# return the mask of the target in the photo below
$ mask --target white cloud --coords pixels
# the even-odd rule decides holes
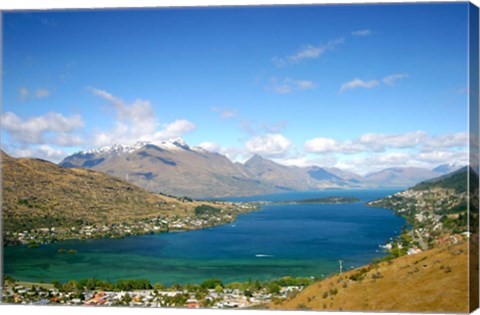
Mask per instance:
[[[116,115],[115,126],[112,130],[97,130],[92,140],[92,145],[99,146],[111,145],[116,143],[131,144],[140,140],[143,141],[160,142],[166,140],[179,137],[194,130],[197,127],[191,122],[184,119],[178,119],[170,123],[160,124],[157,120],[153,109],[149,101],[140,99],[135,100],[133,103],[129,104],[119,98],[104,90],[93,88],[89,88],[94,95],[98,96],[107,101],[113,106]]]
[[[391,135],[370,133],[362,135],[357,142],[364,146],[370,150],[375,151],[382,151],[389,147],[394,148],[410,148],[415,147],[423,143],[428,137],[426,132],[422,131],[417,131],[413,132],[409,132],[401,134],[395,134]]]
[[[50,95],[50,91],[48,89],[44,88],[39,88],[41,89],[37,89],[35,95],[38,98],[45,98],[49,96]]]
[[[440,136],[431,137],[427,139],[424,143],[425,149],[442,149],[454,147],[466,147],[469,142],[469,134],[466,132],[457,133]]]
[[[2,129],[9,134],[9,136],[20,143],[27,144],[33,144],[60,143],[65,146],[75,146],[82,142],[78,136],[71,135],[78,129],[83,127],[84,123],[80,115],[74,115],[70,117],[66,117],[59,113],[51,112],[41,116],[33,117],[23,120],[14,113],[10,112],[6,112],[1,115],[1,121]]]
[[[429,153],[405,152],[387,152],[371,154],[366,156],[354,156],[337,162],[335,166],[341,169],[352,171],[362,175],[373,172],[379,171],[386,168],[399,167],[415,167],[428,169],[432,169],[439,165],[449,163],[456,163],[466,165],[468,161],[468,153],[465,151],[434,151]]]
[[[50,142],[53,144],[60,146],[77,146],[81,145],[85,143],[85,141],[83,137],[78,135],[66,133],[58,133]]]
[[[305,151],[311,153],[328,153],[351,154],[365,152],[383,152],[388,149],[417,149],[425,151],[429,151],[436,149],[460,148],[468,146],[468,133],[458,133],[439,136],[429,136],[425,131],[416,131],[399,134],[379,134],[371,133],[365,134],[356,139],[343,141],[330,138],[319,137],[311,139],[305,142],[304,147]]]
[[[344,42],[344,38],[338,38],[330,41],[325,44],[317,45],[319,46],[308,45],[304,47],[294,54],[283,58],[275,56],[271,61],[278,67],[283,67],[290,64],[295,64],[300,62],[306,59],[315,59],[319,57],[327,51],[335,49],[339,45]]]
[[[381,80],[386,84],[392,86],[394,86],[397,81],[403,79],[408,78],[408,74],[402,73],[398,73],[396,74],[392,74],[385,77]]]
[[[51,161],[55,163],[60,162],[66,155],[67,157],[67,152],[59,149],[54,148],[48,145],[26,146],[19,146],[21,147],[12,146],[6,145],[8,146],[1,147],[10,155],[17,157],[26,157],[30,158],[32,157]]]
[[[339,89],[339,93],[342,93],[348,90],[359,88],[366,88],[368,89],[376,87],[382,82],[387,85],[391,86],[395,86],[396,82],[402,79],[408,78],[409,75],[404,73],[396,73],[398,74],[393,74],[386,76],[380,81],[375,79],[373,80],[365,81],[361,79],[356,78],[351,81],[343,83]]]
[[[372,34],[372,33],[370,29],[365,29],[363,30],[359,30],[351,32],[351,35],[356,36],[367,36]]]
[[[338,151],[340,147],[340,143],[337,141],[333,139],[329,138],[318,137],[313,139],[312,139],[305,142],[304,147],[305,151],[308,152],[320,153],[331,152],[338,152]]]
[[[333,167],[339,160],[333,155],[326,155],[319,158],[310,158],[304,155],[302,156],[288,157],[277,161],[278,163],[289,166],[307,167],[310,166]]]
[[[19,95],[20,102],[21,101],[26,101],[28,99],[29,95],[29,91],[26,87],[22,87],[18,89]]]
[[[252,138],[245,143],[245,148],[249,153],[253,153],[268,157],[276,157],[281,156],[287,153],[290,148],[292,144],[290,140],[280,134],[267,134],[265,135],[257,136]]]
[[[230,159],[231,161],[236,162],[242,162],[249,158],[251,154],[247,152],[246,152],[244,148],[232,147],[223,147],[213,142],[208,141],[206,142],[201,143],[197,146],[199,147],[210,152],[218,153],[223,155]]]
[[[414,167],[432,169],[440,164],[453,163],[466,164],[468,160],[468,134],[464,132],[437,136],[428,134],[424,131],[417,131],[395,134],[368,133],[354,139],[338,140],[332,138],[322,137],[313,138],[304,143],[304,153],[292,154],[293,145],[277,146],[284,149],[277,149],[271,137],[256,137],[250,140],[242,156],[247,156],[248,153],[257,153],[273,159],[279,163],[292,166],[310,166],[315,165],[323,167],[334,167],[364,175],[371,172],[393,167]]]
[[[352,141],[339,141],[329,138],[318,137],[313,139],[306,141],[304,145],[304,151],[311,153],[339,153],[348,154],[357,153],[363,151],[364,147],[361,145]]]
[[[154,134],[153,141],[161,141],[170,139],[178,137],[182,135],[190,132],[196,129],[196,127],[191,121],[180,119],[182,120],[177,120],[169,124],[164,125],[163,130],[159,131]],[[143,139],[149,140],[148,135]]]
[[[148,132],[154,131],[156,126],[154,114],[153,110],[149,101],[138,99],[129,105],[119,98],[116,97],[106,91],[93,88],[91,90],[93,94],[107,100],[110,104],[114,106],[118,120],[131,124],[134,127],[140,127],[144,129]]]
[[[202,148],[205,150],[212,152],[220,152],[222,148],[217,144],[213,142],[205,142],[201,143],[197,146]]]
[[[280,81],[274,77],[270,79],[270,84],[266,88],[266,89],[278,94],[288,94],[297,91],[312,89],[316,88],[316,84],[312,81],[306,80],[295,80],[288,78]]]
[[[51,147],[47,145],[40,145],[32,148],[18,149],[13,151],[13,155],[19,157],[35,157],[40,159],[47,160],[57,163],[61,161],[67,154],[65,151],[59,150]]]
[[[366,81],[356,78],[353,80],[342,84],[339,91],[341,93],[345,92],[345,91],[357,88],[366,88],[368,89],[373,88],[379,85],[379,81],[377,80],[372,80]]]

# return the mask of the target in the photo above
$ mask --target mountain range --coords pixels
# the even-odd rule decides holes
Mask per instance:
[[[406,187],[427,179],[433,178],[452,170],[453,165],[442,165],[432,170],[409,167],[390,168],[363,176],[336,168],[329,168],[317,166],[300,167],[283,165],[257,155],[252,156],[246,163],[233,162],[226,156],[216,152],[211,152],[199,147],[191,147],[180,138],[160,143],[137,142],[133,145],[115,145],[76,153],[65,158],[59,165],[68,168],[84,168],[100,171],[135,184],[152,192],[197,198],[202,198],[255,195],[310,190],[348,188]]]

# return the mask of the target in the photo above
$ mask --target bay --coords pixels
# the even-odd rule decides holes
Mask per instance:
[[[103,280],[115,281],[119,279],[149,279],[153,284],[158,282],[168,285],[175,283],[199,283],[210,278],[219,278],[225,283],[236,281],[268,280],[285,276],[321,277],[338,271],[339,259],[343,261],[344,270],[360,266],[386,254],[379,246],[400,234],[402,226],[406,224],[404,219],[397,216],[390,210],[365,206],[367,202],[396,192],[400,189],[379,189],[375,190],[332,190],[234,198],[228,198],[233,201],[287,201],[334,196],[358,197],[361,201],[347,204],[271,204],[263,206],[261,210],[241,215],[234,222],[220,226],[195,231],[136,236],[119,239],[107,239],[80,241],[72,240],[45,245],[32,250],[22,246],[4,248],[4,273],[18,280],[42,282],[77,280],[92,277]],[[76,254],[57,253],[59,248],[78,250]]]

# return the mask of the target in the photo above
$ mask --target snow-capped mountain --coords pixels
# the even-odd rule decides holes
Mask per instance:
[[[181,138],[175,138],[169,140],[157,143],[149,141],[138,141],[132,145],[120,144],[116,144],[109,146],[81,151],[74,154],[109,154],[118,155],[133,152],[144,147],[148,145],[154,145],[160,148],[167,150],[177,150],[181,149],[185,150],[189,150],[190,148],[185,141]]]
[[[198,147],[190,147],[181,137],[158,143],[148,142],[138,142],[133,145],[117,145],[91,150],[78,152],[65,158],[59,165],[64,167],[77,168],[87,168],[103,172],[131,182],[153,192],[159,192],[179,196],[202,197],[211,197],[233,195],[248,195],[279,192],[279,190],[257,180],[242,164],[234,163],[221,154],[210,152]]]
[[[179,196],[202,197],[236,196],[275,193],[290,191],[312,190],[325,188],[360,187],[361,183],[348,181],[321,168],[310,167],[306,168],[284,166],[258,156],[254,156],[244,164],[233,162],[223,155],[206,150],[200,147],[190,147],[181,137],[158,143],[148,142],[138,142],[132,145],[115,145],[92,150],[81,151],[65,158],[59,165],[72,168],[87,168],[107,173],[131,182],[153,192],[160,192]]]
[[[100,148],[85,150],[79,152],[74,154],[105,154],[103,153],[112,154],[120,154],[129,153],[134,151],[150,143],[148,142],[139,141],[132,145],[116,144],[109,146],[105,146]]]

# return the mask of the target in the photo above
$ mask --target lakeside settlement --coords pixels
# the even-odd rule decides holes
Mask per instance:
[[[46,227],[20,231],[4,231],[4,245],[8,246],[21,245],[26,245],[32,248],[45,244],[71,239],[81,239],[79,240],[106,238],[119,238],[136,235],[171,232],[185,231],[205,228],[228,223],[234,221],[239,214],[257,210],[259,209],[259,204],[255,203],[215,201],[216,207],[204,205],[196,207],[193,215],[179,216],[180,215],[166,216],[159,216],[141,219],[131,222],[127,222],[111,224],[91,224],[83,223],[77,226],[65,227]]]

